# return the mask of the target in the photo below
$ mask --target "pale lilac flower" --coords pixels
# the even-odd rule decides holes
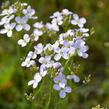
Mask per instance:
[[[12,15],[8,17],[8,16],[3,17],[0,22],[0,25],[4,25],[5,24],[10,23],[10,22],[14,17],[14,15]]]
[[[16,24],[17,23],[13,23],[9,24],[6,24],[4,25],[4,29],[0,30],[0,34],[5,34],[6,32],[8,37],[12,37],[12,33],[14,32],[12,32]]]
[[[58,12],[56,12],[51,16],[49,17],[53,19],[54,18],[56,18],[62,16],[62,14],[61,13],[57,11]]]
[[[63,17],[61,16],[56,18],[55,17],[52,21],[52,24],[57,25],[62,25],[63,21],[62,22]]]
[[[61,63],[59,62],[55,62],[54,64],[53,62],[53,67],[57,69],[61,66]]]
[[[80,26],[78,27],[83,27],[86,22],[86,19],[84,18],[78,18],[80,17],[76,14],[74,14],[73,17],[75,19],[71,20],[71,24],[76,25]]]
[[[36,52],[30,51],[27,56],[28,57],[31,59],[36,59],[37,55],[34,53]]]
[[[16,29],[18,32],[22,30],[23,29],[27,31],[31,30],[30,29],[30,25],[28,23],[27,25],[28,18],[25,16],[21,18],[22,17],[17,16],[15,19],[15,20],[17,23]]]
[[[29,44],[30,38],[28,34],[25,34],[23,37],[23,39],[18,40],[18,44],[22,46],[23,47],[25,47],[27,44],[28,42]]]
[[[46,25],[47,29],[55,31],[59,31],[59,28],[57,24],[55,23],[50,24],[52,23],[46,23]]]
[[[9,16],[17,11],[10,6],[9,9],[4,9],[0,15],[1,16]]]
[[[39,43],[38,45],[34,47],[36,55],[37,54],[41,54],[43,51],[43,47],[42,43]]]
[[[44,27],[42,26],[44,26],[42,22],[38,22],[33,25],[34,27],[40,29]]]
[[[59,41],[56,41],[52,46],[54,51],[58,49],[59,47]]]
[[[39,60],[39,62],[48,68],[52,67],[52,66],[54,62],[52,61],[51,60],[51,56],[44,56],[46,57],[41,57]]]
[[[77,50],[77,53],[80,57],[87,58],[88,56],[89,55],[85,52],[89,49],[87,48],[89,47],[85,46],[85,42],[81,39],[77,39],[76,42],[75,42],[73,47]]]
[[[44,47],[44,51],[48,50],[51,51],[53,50],[53,46],[49,43],[45,45],[47,46]]]
[[[80,79],[77,75],[73,74],[74,75],[69,75],[68,74],[67,79],[72,80],[74,80],[75,83],[77,83],[81,80]]]
[[[44,34],[43,33],[41,30],[35,29],[34,29],[33,33],[34,37],[34,41],[36,41],[40,38],[38,37]]]
[[[32,6],[28,6],[27,9],[23,9],[22,13],[27,17],[31,19],[36,19],[38,18],[32,15],[35,15],[35,10],[30,7]]]
[[[54,59],[57,61],[61,59],[62,56],[64,59],[68,59],[69,58],[68,49],[65,47],[61,47],[63,48],[57,48],[55,51],[56,55],[55,53]]]
[[[62,98],[65,98],[66,94],[66,93],[70,93],[71,92],[71,88],[67,86],[66,87],[67,81],[65,78],[65,75],[61,73],[59,73],[58,76],[55,77],[54,80],[55,83],[53,87],[55,90],[60,91],[59,95],[61,99]]]
[[[72,90],[71,87],[67,86],[65,87],[63,88],[65,89],[61,89],[59,94],[60,98],[65,98],[66,97],[66,93],[71,93]]]
[[[64,41],[63,43],[64,49],[65,47],[67,51],[68,49],[68,52],[69,56],[73,55],[75,53],[75,49],[72,45],[75,43],[72,41]]]
[[[25,60],[25,61],[22,62],[21,66],[23,67],[27,67],[34,66],[35,65],[35,61],[30,59],[30,58],[27,57]]]

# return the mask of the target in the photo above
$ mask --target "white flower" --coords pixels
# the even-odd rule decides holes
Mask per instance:
[[[10,6],[9,9],[4,9],[0,15],[0,16],[4,16],[4,15],[8,16],[16,12],[17,11]]]
[[[35,15],[35,10],[30,8],[32,7],[30,6],[28,6],[27,9],[23,9],[22,13],[26,16],[31,19],[37,19],[37,17],[33,17],[34,13]]]
[[[31,30],[30,29],[30,25],[28,23],[27,25],[28,18],[25,16],[21,18],[22,17],[17,16],[15,19],[15,20],[18,24],[16,27],[17,32],[18,31],[21,31],[23,29],[27,31]]]
[[[90,30],[86,28],[80,28],[79,31],[82,32],[84,37],[88,37],[89,35],[89,33],[86,33]]]
[[[52,67],[52,66],[54,62],[52,61],[51,60],[51,56],[44,56],[46,57],[41,57],[39,60],[40,63],[48,68]]]
[[[38,45],[34,47],[35,49],[35,53],[37,54],[41,54],[43,51],[43,46],[40,42]]]
[[[46,25],[47,29],[55,31],[59,31],[59,28],[57,24],[56,23],[50,24],[52,23],[46,23]]]
[[[62,15],[67,15],[65,16],[70,15],[73,13],[71,12],[67,9],[63,9],[62,11]]]
[[[55,60],[57,61],[61,59],[62,56],[64,59],[68,59],[69,58],[68,49],[65,47],[62,48],[60,49],[61,48],[56,49],[55,52],[56,53],[54,57]]]
[[[23,38],[23,39],[18,40],[18,44],[22,46],[23,47],[25,47],[30,40],[30,38],[28,34],[25,34]]]
[[[86,22],[86,19],[84,18],[78,18],[80,17],[76,14],[74,14],[73,17],[75,19],[71,20],[71,24],[76,25],[80,26],[78,27],[83,27]]]
[[[29,4],[25,3],[21,3],[21,6],[27,6]]]
[[[61,13],[57,11],[58,12],[56,12],[51,16],[49,17],[52,18],[56,18],[62,16],[62,14]]]
[[[81,80],[80,79],[77,75],[73,74],[74,75],[69,75],[68,74],[67,79],[72,80],[74,80],[75,83],[77,83]]]
[[[41,80],[42,80],[42,76],[43,78],[46,74],[45,72],[45,74],[42,72],[38,73],[36,73],[34,77],[34,80],[29,81],[28,84],[28,85],[32,85],[33,83],[33,88],[36,88]]]
[[[89,55],[85,52],[89,49],[87,48],[89,47],[85,46],[85,42],[81,39],[77,39],[73,46],[77,51],[77,53],[80,57],[87,58],[88,56]]]
[[[10,23],[12,24],[5,24],[4,27],[5,29],[0,30],[0,33],[3,34],[7,33],[8,38],[9,37],[12,37],[12,32],[16,24],[14,23]]]
[[[36,29],[35,28],[33,32],[34,36],[34,41],[37,41],[39,39],[39,35],[40,36],[44,33],[40,30]]]
[[[30,51],[27,56],[28,57],[31,59],[36,59],[37,55],[32,51]]]
[[[11,17],[6,16],[1,19],[0,24],[0,25],[4,25],[5,24],[10,23],[10,22],[14,17],[14,15],[9,16]]]
[[[52,24],[55,24],[62,25],[63,21],[61,20],[63,19],[61,15],[60,17],[55,18],[52,20]]]
[[[34,27],[40,29],[44,27],[42,26],[44,26],[42,22],[38,22],[33,25]]]
[[[44,47],[44,51],[48,50],[51,51],[53,50],[53,46],[49,43],[45,45],[47,46]]]
[[[22,62],[21,66],[23,67],[27,67],[34,66],[35,65],[35,61],[30,59],[28,56],[25,60],[25,61]]]

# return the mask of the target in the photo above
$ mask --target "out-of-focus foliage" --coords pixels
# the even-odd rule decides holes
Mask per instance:
[[[95,33],[88,39],[87,43],[89,46],[89,58],[84,61],[83,59],[79,58],[78,57],[78,62],[79,60],[81,65],[80,72],[79,70],[81,79],[83,79],[91,74],[91,80],[87,85],[81,86],[81,84],[78,86],[74,86],[75,88],[73,90],[72,94],[68,95],[64,100],[62,100],[57,96],[52,93],[53,91],[48,90],[48,92],[44,92],[44,88],[47,88],[45,87],[41,87],[41,85],[38,91],[42,93],[36,93],[36,95],[33,101],[32,97],[34,96],[29,93],[28,95],[29,90],[31,93],[32,91],[27,87],[27,83],[29,79],[30,78],[28,77],[32,75],[31,71],[27,71],[26,69],[22,69],[20,66],[21,61],[20,63],[19,57],[20,59],[19,47],[18,47],[16,39],[10,39],[6,37],[0,37],[0,109],[91,109],[91,107],[95,105],[100,104],[105,107],[109,108],[109,0],[19,0],[23,2],[25,1],[31,4],[33,8],[35,8],[39,15],[40,20],[48,21],[48,18],[53,12],[61,10],[64,8],[66,8],[78,14],[87,18],[87,27],[92,28],[93,26]],[[11,3],[13,3],[17,0],[11,0]],[[46,85],[46,81],[42,84]],[[33,89],[33,95],[34,93],[35,93]]]

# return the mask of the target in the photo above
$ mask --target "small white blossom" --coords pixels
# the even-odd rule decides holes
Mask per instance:
[[[74,80],[75,83],[77,83],[81,80],[80,79],[77,75],[73,74],[74,75],[69,75],[68,74],[67,79],[72,80]]]
[[[25,60],[25,61],[22,62],[21,66],[23,67],[27,67],[34,66],[35,65],[35,61],[30,59],[30,58],[27,57]]]
[[[63,9],[62,11],[62,15],[67,15],[65,16],[70,15],[73,13],[67,9]]]
[[[34,13],[35,15],[35,10],[30,7],[32,6],[28,6],[27,9],[23,9],[22,13],[26,16],[31,19],[36,19],[38,18],[34,16],[33,18]]]
[[[86,19],[84,18],[78,18],[80,17],[76,14],[74,14],[73,17],[75,19],[71,20],[71,24],[76,25],[78,25],[80,28],[83,27],[86,22]]]
[[[33,25],[34,27],[40,29],[44,27],[42,26],[44,26],[42,22],[38,22]]]
[[[37,54],[41,54],[43,51],[43,46],[40,42],[38,45],[34,47],[35,49],[35,53]]]
[[[47,23],[46,25],[47,29],[55,31],[59,31],[59,28],[57,24],[56,23],[50,24],[52,23]]]
[[[33,33],[34,37],[34,41],[37,41],[39,39],[39,35],[40,36],[44,33],[40,30],[36,29],[34,29]]]
[[[17,11],[10,6],[9,9],[4,9],[0,15],[1,16],[5,16],[3,15],[8,16],[9,16]]]
[[[14,15],[12,15],[8,17],[8,16],[3,17],[0,22],[0,25],[4,25],[5,24],[10,23],[10,22],[14,17]]]
[[[39,83],[46,74],[45,72],[39,72],[41,73],[36,73],[34,77],[34,80],[29,81],[28,84],[28,85],[32,85],[33,83],[33,88],[36,88],[37,87]]]
[[[30,51],[27,56],[28,57],[31,59],[36,59],[37,55],[34,53],[36,52]]]
[[[46,57],[41,57],[39,60],[39,62],[48,68],[52,67],[52,66],[54,62],[52,61],[51,60],[51,56],[44,56]]]
[[[30,38],[28,34],[25,34],[23,38],[23,39],[18,40],[18,44],[22,46],[23,47],[25,47],[30,40]]]
[[[16,24],[14,23],[10,23],[12,24],[5,24],[4,27],[5,29],[0,30],[0,33],[3,34],[7,33],[8,38],[9,37],[12,37],[12,32]]]

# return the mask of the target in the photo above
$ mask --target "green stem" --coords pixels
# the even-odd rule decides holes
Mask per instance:
[[[73,56],[74,55],[71,55],[64,65],[64,70],[66,71],[67,66],[69,62]]]

